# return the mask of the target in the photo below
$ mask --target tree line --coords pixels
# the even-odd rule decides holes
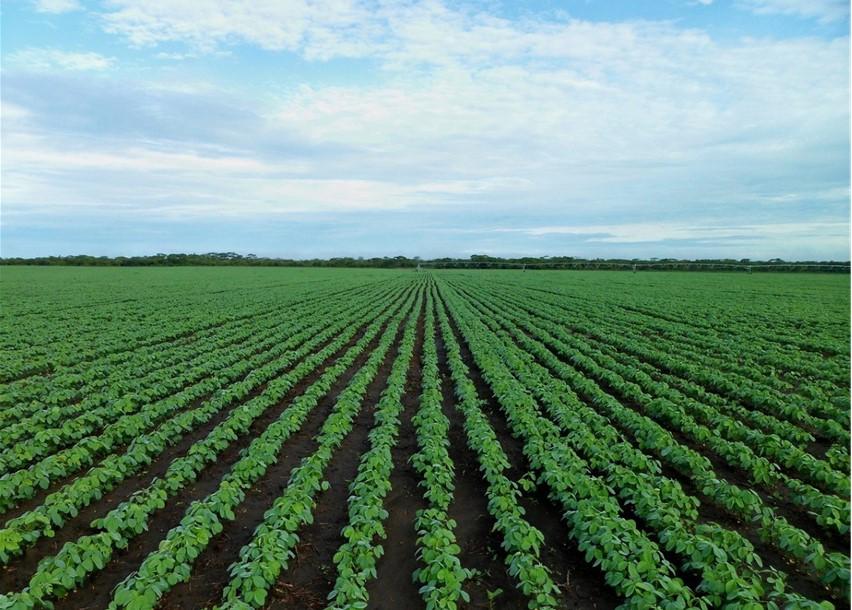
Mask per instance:
[[[442,258],[428,259],[401,256],[364,258],[345,257],[302,259],[274,258],[231,252],[158,254],[146,256],[118,256],[114,257],[82,255],[37,257],[29,258],[13,257],[0,259],[1,265],[76,266],[125,266],[129,267],[150,266],[246,266],[388,268],[508,268],[536,270],[555,269],[644,270],[742,271],[827,272],[849,273],[850,261],[787,261],[777,258],[766,260],[734,259],[701,259],[693,260],[666,258],[634,259],[595,258],[591,259],[565,256],[508,258],[474,254],[467,259]]]

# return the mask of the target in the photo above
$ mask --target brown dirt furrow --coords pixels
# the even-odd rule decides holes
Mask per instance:
[[[69,519],[53,538],[42,538],[26,551],[23,556],[12,564],[1,569],[0,574],[4,590],[15,590],[25,586],[36,569],[39,561],[47,556],[56,554],[65,543],[92,532],[90,525],[92,521],[105,515],[126,500],[136,491],[150,485],[155,478],[162,478],[173,460],[185,454],[193,444],[201,440],[217,425],[224,421],[237,405],[216,414],[210,421],[188,433],[176,444],[169,447],[139,473],[126,479],[96,502],[82,509],[76,517]],[[291,398],[297,396],[321,375],[322,366],[295,386],[279,404],[259,419],[267,423],[262,425],[256,422],[249,432],[237,441],[239,448],[226,450],[220,461],[225,460],[227,455],[232,458],[227,464],[234,462],[245,438],[247,445],[271,420],[270,411],[280,412],[280,407],[288,404]],[[250,393],[241,404],[261,394],[267,386],[263,384]],[[357,341],[357,335],[347,345],[336,352],[327,362],[337,357]],[[209,478],[209,465],[198,478]]]
[[[542,563],[550,570],[554,582],[560,587],[561,595],[560,604],[565,608],[616,608],[622,601],[607,584],[600,569],[587,563],[577,545],[570,537],[567,526],[562,520],[561,510],[548,498],[545,490],[536,487],[535,491],[524,493],[521,499],[528,522],[542,532],[545,540],[541,554]],[[504,415],[475,363],[468,347],[452,319],[451,324],[461,348],[462,357],[470,371],[470,377],[484,402],[483,409],[502,444],[511,466],[508,476],[516,481],[529,472],[529,466],[523,452],[523,443],[512,435]],[[509,606],[507,600],[500,595],[498,607],[524,607],[523,605]]]
[[[229,414],[232,409],[225,409],[217,414],[208,422],[189,432],[174,446],[169,447],[138,474],[144,477],[146,472],[154,472],[166,454],[177,455],[175,447],[182,447],[181,454],[199,439],[202,438]],[[46,490],[41,490],[32,498],[7,511],[0,518],[4,522],[14,518],[42,504],[47,497],[65,485],[71,483],[86,473],[88,469],[86,471],[61,478],[51,483]],[[215,394],[208,394],[191,402],[183,411],[189,411],[198,407],[211,398]],[[245,400],[247,401],[263,392],[268,384],[263,384],[250,393]],[[127,449],[131,443],[123,443],[115,446],[109,454],[117,454]],[[250,371],[224,387],[243,380],[249,375]],[[261,353],[265,349],[257,349],[251,353],[251,357]],[[170,418],[165,416],[153,429],[154,429]],[[314,351],[318,351],[331,341],[326,341]],[[109,456],[103,456],[95,462],[99,462]],[[198,384],[205,380],[199,380]]]
[[[786,490],[777,484],[770,489],[765,486],[754,484],[745,471],[733,467],[708,447],[696,442],[680,430],[665,422],[656,422],[672,434],[673,438],[683,446],[693,450],[707,458],[710,462],[716,475],[720,478],[743,489],[752,489],[759,495],[765,505],[771,507],[778,515],[783,517],[792,525],[806,532],[825,546],[827,550],[847,553],[851,538],[848,533],[844,535],[833,535],[815,522],[814,517],[788,499]],[[595,380],[602,390],[619,400],[623,405],[640,414],[645,414],[642,406],[624,398],[622,394],[605,382]],[[630,431],[619,428],[632,439]],[[581,396],[585,401],[589,397]]]
[[[167,503],[166,507],[152,515],[149,531],[134,540],[128,548],[117,552],[105,569],[99,572],[82,588],[65,596],[55,604],[58,610],[106,607],[111,598],[114,587],[136,569],[149,553],[155,550],[171,528],[179,524],[186,510],[193,501],[202,499],[214,491],[222,478],[239,458],[240,452],[271,423],[276,419],[284,409],[322,373],[321,367],[291,390],[284,399],[254,422],[249,432],[225,451],[216,462],[205,469],[196,481]],[[289,440],[282,451],[285,456],[296,455],[300,448],[310,443],[313,435],[320,427],[332,405],[336,396],[368,357],[368,352],[378,343],[375,338],[368,347],[345,373],[311,414],[302,429]],[[277,493],[268,490],[268,497],[258,498],[249,493],[241,507],[245,510],[257,510],[262,514]],[[289,469],[274,472],[280,485],[285,483]],[[225,538],[221,535],[216,537],[206,551],[219,548]],[[202,555],[197,559],[195,570],[202,569]],[[241,524],[241,513],[238,513],[237,524]]]
[[[669,432],[678,443],[704,456],[710,461],[714,471],[720,478],[743,489],[753,489],[767,506],[772,507],[775,512],[822,543],[830,551],[847,553],[850,543],[850,537],[848,533],[844,535],[833,535],[816,523],[813,516],[790,500],[787,491],[778,484],[770,488],[752,483],[747,473],[740,469],[730,466],[727,462],[708,447],[696,442],[679,429],[667,422],[656,422]],[[598,385],[602,391],[617,399],[621,404],[639,414],[644,416],[646,411],[643,407],[603,380],[587,377]],[[632,431],[623,427],[617,421],[611,421],[631,442],[636,441]],[[573,367],[572,363],[556,350],[551,350],[554,356],[567,365]],[[591,397],[581,392],[577,393],[591,408],[596,409]],[[528,331],[521,329],[526,336],[535,339]],[[536,360],[541,366],[550,369],[546,363]],[[683,482],[684,477],[678,475],[677,479]],[[648,420],[657,421],[648,415]]]
[[[163,476],[174,459],[185,454],[191,446],[202,439],[217,425],[226,419],[239,404],[218,412],[209,422],[185,434],[178,443],[167,448],[137,474],[124,480],[115,488],[103,495],[102,499],[81,510],[77,516],[67,521],[53,538],[42,538],[19,559],[10,566],[0,567],[0,590],[14,590],[25,586],[42,558],[56,553],[65,543],[92,532],[89,523],[95,519],[103,516],[129,498],[134,492],[147,486],[156,478]],[[250,439],[258,435],[272,420],[271,412],[280,413],[282,405],[288,404],[291,397],[298,396],[321,375],[326,364],[338,358],[357,342],[365,330],[365,325],[343,346],[318,366],[316,370],[296,385],[274,409],[270,409],[258,422],[238,442],[245,438]],[[250,392],[240,403],[244,404],[262,393],[268,387],[265,382]],[[312,353],[318,352],[334,339],[330,339],[315,348]],[[189,408],[200,405],[204,399],[198,399]],[[295,362],[287,370],[291,370],[299,364]],[[204,478],[206,470],[199,475]]]
[[[224,524],[223,532],[215,538],[196,560],[189,581],[176,585],[161,601],[159,607],[165,610],[205,607],[217,603],[230,578],[228,567],[239,558],[239,552],[251,539],[257,526],[263,521],[264,514],[285,489],[292,470],[316,449],[316,436],[336,403],[337,397],[371,354],[378,342],[378,337],[359,357],[356,369],[347,372],[317,406],[302,429],[285,443],[278,460],[249,491],[236,513],[238,519]],[[315,569],[323,576],[334,568],[331,559],[338,545],[332,545],[326,540],[336,538],[345,520],[349,481],[354,477],[359,458],[366,446],[374,405],[385,383],[390,364],[387,356],[374,381],[368,386],[367,395],[352,430],[335,453],[329,466],[326,477],[332,487],[320,495],[314,513],[314,523],[299,532],[301,541],[296,551],[297,556],[290,570],[302,565]],[[325,600],[325,594],[317,592],[321,583],[309,577],[312,596]],[[321,553],[318,557],[302,556],[305,550]],[[272,600],[280,590],[277,586],[271,593]],[[342,510],[342,517],[336,514]]]
[[[445,348],[440,333],[436,333],[437,348],[442,389],[444,414],[450,421],[449,437],[450,441],[449,454],[455,469],[455,488],[449,515],[457,524],[455,532],[460,551],[459,558],[464,568],[475,570],[475,576],[467,582],[464,589],[470,596],[470,608],[489,608],[489,595],[501,591],[495,598],[496,608],[526,608],[527,600],[516,588],[508,572],[499,534],[492,531],[494,520],[488,510],[487,483],[481,473],[475,452],[468,446],[462,413],[456,408],[452,381],[447,364]]]
[[[421,366],[420,355],[422,351],[425,303],[419,316],[412,360],[407,376],[405,392],[402,398],[403,410],[400,417],[400,427],[398,441],[392,453],[394,467],[391,476],[392,488],[385,500],[385,508],[389,514],[385,524],[387,539],[382,542],[384,553],[377,563],[377,578],[368,583],[369,608],[377,610],[413,609],[424,606],[417,585],[411,578],[418,565],[416,557],[417,541],[415,522],[417,511],[427,506],[418,486],[419,476],[409,460],[418,449],[412,418],[419,407],[419,398],[421,391]]]
[[[663,475],[680,483],[687,494],[697,497],[701,503],[699,507],[699,523],[713,522],[745,536],[755,547],[768,566],[784,571],[789,577],[788,581],[791,589],[812,599],[831,599],[837,608],[849,608],[849,603],[833,598],[828,590],[814,579],[805,567],[790,562],[770,545],[761,541],[755,526],[739,521],[723,510],[716,506],[694,486],[691,479],[666,464],[661,464]],[[708,456],[716,472],[730,482],[741,486],[752,487],[744,473],[734,470],[715,456]],[[696,447],[681,432],[670,430],[677,441],[703,454],[700,448]],[[613,425],[622,433],[628,442],[636,442],[630,430],[611,420]],[[639,405],[621,401],[625,405],[640,413]],[[610,387],[605,384],[599,384],[603,390],[617,397]],[[595,408],[585,395],[579,395],[591,408]],[[695,577],[685,578],[689,584],[693,584]],[[642,522],[637,516],[625,514],[630,518]],[[796,522],[790,521],[796,526],[803,521],[800,517]],[[536,360],[541,365],[548,368],[546,363]],[[762,496],[765,501],[769,500],[764,492]],[[558,353],[554,352],[556,356],[564,361]],[[842,548],[842,542],[837,542],[838,546]]]
[[[805,565],[792,561],[784,556],[771,545],[762,541],[757,528],[754,524],[741,522],[731,517],[728,513],[713,505],[709,498],[700,493],[688,480],[684,479],[680,481],[686,492],[698,498],[701,503],[699,507],[699,523],[716,523],[742,535],[750,541],[764,562],[764,566],[774,568],[787,574],[788,588],[812,600],[826,600],[831,601],[837,610],[848,609],[850,605],[849,601],[840,599],[818,581]]]
[[[66,485],[71,484],[86,473],[90,469],[86,469],[86,471],[54,481],[46,490],[41,490],[32,498],[23,502],[16,507],[11,509],[2,515],[2,521],[6,522],[40,506],[48,497]],[[201,405],[204,401],[209,400],[211,395],[207,395],[192,402],[185,410],[191,410]],[[116,448],[112,453],[119,453],[125,449],[128,445],[123,445]],[[218,423],[224,415],[220,412],[213,419]],[[145,469],[148,470],[152,469],[153,463]],[[194,435],[200,428],[189,433]],[[204,425],[206,428],[210,423]],[[212,429],[212,425],[207,430]],[[167,448],[167,452],[172,448]],[[96,463],[100,463],[99,459]]]

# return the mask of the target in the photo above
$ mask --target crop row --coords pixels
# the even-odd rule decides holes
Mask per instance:
[[[513,334],[522,346],[544,362],[565,382],[604,414],[624,432],[629,432],[643,450],[649,452],[686,477],[711,501],[734,517],[756,524],[761,537],[771,543],[796,562],[802,562],[824,582],[842,592],[847,588],[849,580],[849,558],[839,553],[828,553],[819,542],[803,531],[793,526],[762,503],[759,496],[752,491],[740,489],[716,476],[709,461],[699,454],[679,444],[668,431],[647,418],[627,408],[604,392],[592,381],[557,359],[541,344],[515,329]],[[590,371],[602,371],[593,362],[558,340],[547,331],[525,323],[523,314],[512,317],[512,325],[518,324],[534,336],[544,341],[569,362],[583,362]],[[508,305],[501,303],[504,312]],[[555,333],[559,329],[555,327],[550,329]]]
[[[430,289],[427,293],[423,344],[421,358],[421,385],[420,408],[412,419],[419,448],[410,460],[421,478],[419,483],[428,506],[417,511],[414,524],[417,532],[417,555],[422,565],[414,571],[412,578],[421,585],[419,591],[424,601],[426,610],[455,610],[459,604],[469,602],[470,598],[462,586],[473,574],[463,566],[459,558],[460,550],[455,535],[456,522],[448,515],[453,498],[455,474],[454,465],[448,452],[450,423],[442,408],[442,394],[435,335],[434,299]]]
[[[94,571],[102,569],[117,549],[126,548],[132,539],[147,530],[150,517],[165,505],[167,501],[196,479],[206,466],[216,461],[221,452],[251,428],[251,424],[267,410],[277,404],[296,383],[318,367],[348,341],[346,333],[289,374],[268,382],[263,392],[233,411],[226,420],[217,425],[206,437],[192,446],[184,457],[174,459],[163,477],[155,480],[147,488],[140,490],[106,515],[92,523],[95,533],[65,544],[58,554],[44,559],[24,590],[0,599],[0,607],[29,608],[41,606],[47,598],[59,596],[79,585]],[[266,429],[278,430],[288,422],[300,425],[320,397],[370,343],[393,312],[394,308],[382,314],[372,322],[359,340],[351,347],[315,382],[278,417],[279,426]],[[258,439],[254,440],[256,450],[266,445]],[[238,471],[236,464],[230,471]],[[383,309],[381,301],[376,307]],[[348,332],[355,333],[355,326]]]
[[[644,521],[667,551],[683,558],[681,569],[700,573],[702,580],[697,590],[706,593],[713,605],[763,603],[770,592],[774,598],[806,608],[808,602],[790,594],[784,594],[783,576],[771,570],[759,571],[762,561],[748,541],[738,534],[713,524],[698,524],[698,500],[685,494],[678,483],[661,475],[659,465],[624,441],[618,433],[606,420],[582,402],[533,360],[532,355],[516,347],[509,333],[500,329],[490,316],[481,317],[495,332],[495,337],[501,339],[498,352],[513,375],[544,405],[550,418],[557,423],[571,448],[588,463],[591,471],[603,477],[625,505],[629,506]]]
[[[614,318],[602,319],[592,306],[585,305],[569,310],[553,298],[545,297],[536,300],[537,304],[553,304],[561,309],[560,322],[585,334],[595,340],[604,343],[611,341],[621,350],[633,354],[670,372],[688,377],[709,388],[730,397],[746,406],[809,428],[827,437],[848,443],[849,433],[845,426],[836,420],[821,418],[811,413],[803,404],[778,395],[765,386],[739,376],[732,377],[718,370],[701,354],[692,353],[688,359],[669,350],[663,351],[655,344],[648,340],[647,334],[636,333],[627,322],[614,325]]]
[[[708,448],[732,467],[740,469],[751,477],[752,481],[767,488],[786,487],[790,501],[813,513],[818,524],[824,527],[835,528],[842,534],[849,530],[849,502],[836,496],[849,497],[849,479],[790,443],[744,426],[741,422],[697,401],[690,399],[671,390],[667,384],[656,381],[648,375],[601,352],[582,340],[568,335],[553,321],[554,317],[539,313],[536,317],[547,317],[551,321],[542,323],[552,333],[567,341],[574,352],[573,362],[597,380],[617,389],[630,402],[641,406],[657,420],[685,434],[695,442]],[[837,496],[827,495],[815,488],[783,474],[774,462],[767,458],[794,465],[810,474]],[[590,368],[588,363],[593,361],[600,367]],[[493,306],[490,311],[497,313],[498,306]],[[511,306],[501,301],[500,307]],[[521,323],[529,325],[522,317]],[[756,455],[755,450],[763,455]]]
[[[263,520],[255,529],[251,540],[240,550],[239,559],[228,568],[231,579],[224,589],[220,608],[261,607],[265,602],[270,588],[275,585],[281,572],[295,555],[295,547],[299,539],[297,532],[304,525],[312,523],[316,493],[327,490],[330,484],[324,480],[324,473],[336,450],[351,431],[369,385],[377,375],[380,365],[394,342],[404,313],[410,321],[405,330],[409,337],[409,351],[413,329],[422,296],[418,296],[413,308],[410,301],[385,331],[378,345],[344,390],[338,396],[333,409],[315,438],[316,449],[292,470],[283,492],[265,513]],[[360,597],[364,594],[353,589],[358,583],[338,581],[342,588],[334,588],[338,595]],[[406,367],[401,373],[405,356],[397,358],[394,368],[398,376],[404,379]],[[381,507],[359,515],[370,522],[379,517]],[[367,549],[361,559],[371,563],[375,558],[375,552]],[[340,571],[340,560],[349,552],[342,548],[334,558]],[[378,535],[380,531],[373,531],[368,539],[363,539],[363,544],[372,545],[372,535]],[[373,574],[368,565],[357,565],[365,569],[364,578]]]
[[[315,325],[308,327],[275,348],[272,361],[265,364],[257,358],[247,360],[226,374],[246,375],[243,380],[231,386],[200,406],[181,413],[159,426],[155,431],[138,437],[124,453],[110,456],[99,465],[48,497],[41,505],[8,522],[0,532],[0,558],[4,563],[43,535],[48,535],[78,513],[80,509],[98,500],[107,492],[154,460],[167,446],[175,443],[186,433],[208,421],[220,412],[259,389],[319,346],[342,333],[317,353],[312,355],[288,374],[287,380],[291,385],[309,372],[320,362],[342,346],[355,332],[352,321],[368,313],[370,307],[359,303],[340,312],[340,319],[334,324],[329,324],[329,319],[317,318]],[[203,443],[189,450],[199,452],[203,449]]]
[[[328,392],[336,378],[344,373],[349,364],[341,359],[323,373],[322,377],[297,399],[253,441],[211,494],[191,504],[179,525],[171,529],[155,551],[147,556],[138,569],[116,588],[109,609],[130,608],[137,610],[155,607],[159,599],[176,584],[189,579],[193,562],[215,536],[222,531],[222,520],[235,520],[235,508],[244,500],[246,492],[263,477],[270,465],[276,462],[284,442],[300,428],[322,396]],[[232,595],[242,602],[261,605],[266,598],[259,591],[268,589],[277,579],[276,569],[280,571],[296,543],[295,529],[312,518],[314,492],[323,488],[322,474],[335,449],[350,431],[367,386],[372,380],[395,337],[402,318],[411,307],[411,296],[399,311],[394,314],[375,349],[338,397],[316,440],[317,449],[293,471],[284,492],[265,514],[252,539],[240,552],[240,561],[230,569],[239,574],[252,573],[250,597],[243,599],[240,587],[226,586],[224,594],[226,600]],[[264,577],[265,589],[258,587],[254,574]],[[358,352],[352,353],[352,360],[367,347],[362,343]]]
[[[20,421],[25,417],[45,411],[52,413],[67,413],[57,408],[87,400],[89,406],[96,407],[129,393],[134,388],[145,388],[139,379],[155,371],[173,366],[187,358],[186,349],[194,351],[211,339],[224,345],[229,333],[243,329],[251,330],[272,323],[284,313],[296,311],[308,304],[333,300],[336,290],[317,291],[288,301],[285,307],[278,306],[267,311],[258,306],[250,308],[248,317],[242,316],[225,322],[219,326],[203,329],[169,344],[158,344],[106,357],[103,361],[84,362],[57,372],[47,377],[38,377],[39,383],[8,385],[0,395],[0,423],[5,424],[14,421]],[[358,287],[346,293],[353,299],[364,293],[369,287]]]

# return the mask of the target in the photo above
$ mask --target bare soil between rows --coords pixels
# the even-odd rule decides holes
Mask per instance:
[[[300,530],[296,555],[271,591],[265,608],[312,610],[326,608],[336,573],[333,557],[343,541],[341,530],[347,525],[349,486],[355,477],[361,456],[367,451],[376,407],[398,354],[404,321],[368,388],[349,434],[333,455],[324,477],[331,487],[315,496],[314,522]],[[488,510],[488,489],[475,452],[468,443],[462,414],[458,407],[441,329],[435,331],[443,410],[450,423],[448,448],[455,470],[455,489],[450,509],[463,567],[475,569],[475,576],[463,585],[471,600],[460,609],[526,609],[529,600],[516,588],[516,581],[509,573],[501,537]],[[265,512],[285,488],[292,470],[316,449],[316,437],[339,395],[374,351],[381,332],[342,374],[309,415],[300,429],[285,442],[277,460],[247,493],[235,515],[194,562],[190,579],[173,587],[160,602],[159,609],[203,608],[217,604],[230,577],[228,570],[263,519]],[[412,419],[420,404],[424,315],[423,307],[418,314],[413,357],[407,375],[397,442],[393,450],[392,488],[385,499],[387,539],[380,541],[385,551],[377,565],[377,577],[368,583],[370,610],[423,609],[424,603],[411,574],[422,564],[417,556],[416,513],[427,506],[418,474],[409,461],[418,448]],[[291,389],[277,404],[266,411],[202,473],[151,516],[149,530],[131,541],[129,548],[115,552],[110,562],[81,588],[56,601],[56,609],[94,609],[108,606],[116,586],[137,568],[180,521],[189,505],[213,492],[247,446],[269,426],[293,400],[321,376],[329,362],[339,357],[361,337],[366,323],[359,323],[360,329],[348,343]],[[560,506],[549,498],[547,489],[535,485],[525,488],[520,499],[527,520],[545,535],[540,558],[559,587],[560,609],[612,609],[624,602],[606,583],[602,570],[586,562]],[[22,590],[43,558],[55,554],[64,543],[93,532],[89,524],[165,473],[169,464],[207,434],[234,409],[234,404],[182,437],[148,465],[71,519],[53,538],[42,538],[21,558],[0,569],[0,591]],[[790,589],[814,599],[831,599],[837,608],[849,608],[849,602],[836,598],[803,569],[760,540],[755,526],[740,522],[713,504],[697,490],[686,475],[663,464],[663,474],[681,483],[686,492],[699,498],[699,523],[715,522],[750,539],[768,566],[786,571]],[[457,326],[453,314],[449,313],[452,330],[486,415],[509,462],[505,475],[517,483],[531,471],[522,440],[514,437],[506,417]],[[794,524],[820,537],[829,549],[846,550],[848,535],[831,540],[783,497],[782,489],[759,490],[764,500]],[[677,430],[671,431],[677,441],[707,456],[721,478],[743,487],[752,487],[745,475]],[[600,379],[599,388],[640,414],[644,409]],[[629,505],[622,504],[622,515],[646,527]],[[696,573],[679,574],[693,588],[698,584]],[[632,432],[614,423],[628,442],[635,441]],[[10,513],[15,515],[38,503],[32,499]],[[249,400],[267,388],[263,383],[244,400]],[[553,346],[545,343],[562,362],[568,362]],[[396,308],[408,293],[392,299]],[[821,453],[830,445],[817,440]],[[438,306],[447,306],[439,292]],[[580,395],[593,408],[591,397]],[[52,485],[39,500],[55,489]]]

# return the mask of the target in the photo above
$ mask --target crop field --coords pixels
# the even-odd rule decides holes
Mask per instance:
[[[292,609],[703,608],[848,608],[850,580],[849,276],[826,274],[314,269],[258,268],[14,268],[0,268],[0,341],[0,609],[288,608]]]

